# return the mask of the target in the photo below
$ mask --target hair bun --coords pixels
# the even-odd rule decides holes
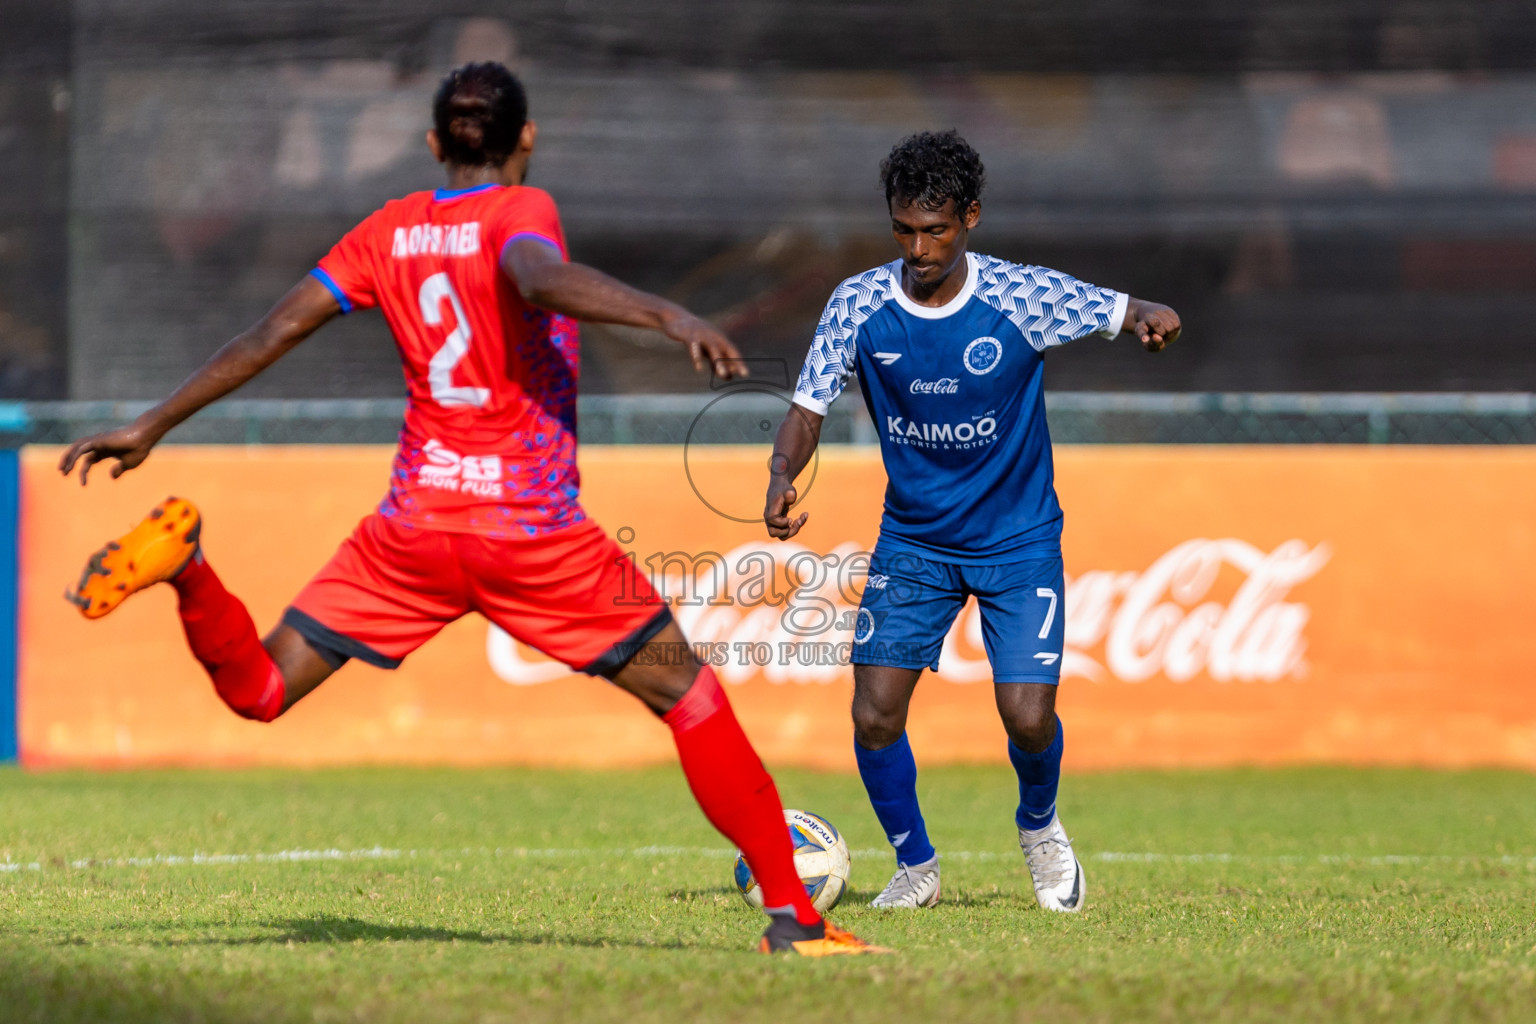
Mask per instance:
[[[480,116],[460,116],[454,118],[450,125],[450,133],[454,139],[473,150],[478,150],[483,147],[485,139],[485,131],[484,118]]]
[[[442,81],[433,103],[434,126],[446,161],[465,167],[499,166],[516,151],[527,114],[526,97],[520,82],[500,64],[478,63],[459,67]]]

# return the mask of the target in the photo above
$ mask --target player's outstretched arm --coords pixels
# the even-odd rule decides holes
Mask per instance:
[[[1167,344],[1177,340],[1183,327],[1177,312],[1167,306],[1130,297],[1121,331],[1135,333],[1147,352],[1160,352]]]
[[[796,535],[808,519],[808,512],[791,518],[790,513],[799,496],[793,482],[809,462],[818,444],[824,418],[799,404],[792,404],[777,434],[770,463],[770,477],[763,519],[770,535],[778,539],[788,539]]]
[[[110,458],[118,460],[109,473],[114,479],[141,464],[166,433],[204,407],[239,388],[342,311],[333,294],[317,280],[306,275],[262,320],[223,346],[168,397],[128,425],[78,440],[61,457],[60,471],[67,476],[79,461],[81,484],[86,484],[90,466]]]
[[[550,244],[532,237],[512,240],[500,259],[503,271],[515,283],[525,300],[534,305],[584,321],[625,325],[656,330],[684,346],[698,371],[713,371],[724,380],[747,376],[739,351],[721,331],[675,303],[631,287],[585,265],[566,262]]]

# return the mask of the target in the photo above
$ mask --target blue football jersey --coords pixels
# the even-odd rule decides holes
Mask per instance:
[[[984,564],[1026,559],[1059,551],[1062,515],[1056,494],[1042,383],[1044,350],[1093,333],[1116,337],[1124,320],[1129,297],[1051,270],[968,253],[967,282],[960,293],[942,308],[917,305],[902,289],[900,259],[843,281],[829,299],[796,387],[794,402],[823,416],[855,372],[878,432],[888,480],[880,542],[883,551],[909,550],[928,558],[963,564]]]

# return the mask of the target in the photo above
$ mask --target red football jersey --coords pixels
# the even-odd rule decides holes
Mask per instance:
[[[380,512],[413,525],[454,532],[533,536],[583,521],[576,463],[576,402],[580,341],[574,320],[528,305],[498,265],[506,244],[519,237],[537,237],[567,256],[557,208],[549,194],[535,188],[486,185],[465,190],[420,192],[389,202],[345,236],[312,273],[334,293],[344,312],[380,306],[397,343],[408,387],[408,402],[390,487]]]

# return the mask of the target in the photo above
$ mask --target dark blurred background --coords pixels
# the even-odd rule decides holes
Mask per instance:
[[[1495,0],[1353,0],[842,3],[834,0],[686,0],[650,5],[607,0],[293,2],[289,0],[76,0],[71,4],[0,0],[0,398],[136,399],[158,396],[298,279],[338,236],[389,197],[441,181],[423,145],[430,95],[443,72],[466,59],[503,59],[525,78],[541,133],[531,179],[560,201],[576,257],[722,320],[752,354],[799,364],[825,297],[840,278],[893,257],[875,170],[890,145],[912,130],[958,127],[982,153],[990,178],[975,248],[1176,305],[1189,325],[1180,348],[1154,360],[1125,344],[1089,339],[1050,355],[1047,383],[1059,390],[1189,391],[1536,391],[1536,5]],[[243,394],[253,397],[376,397],[404,391],[383,319],[368,313],[330,327]],[[676,392],[702,388],[676,353],[654,337],[586,327],[584,377],[588,392]]]

